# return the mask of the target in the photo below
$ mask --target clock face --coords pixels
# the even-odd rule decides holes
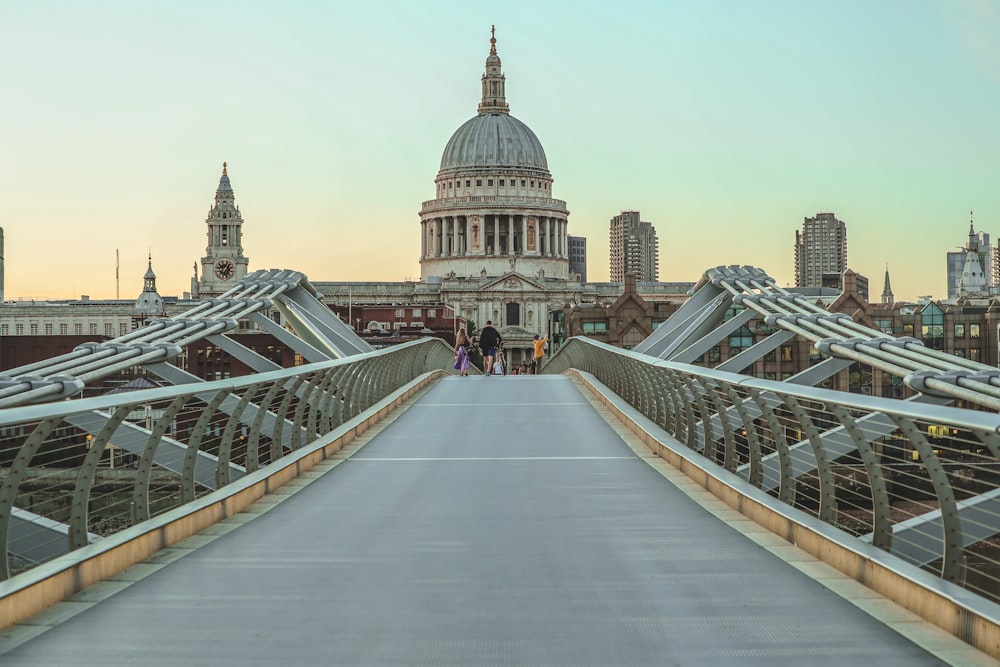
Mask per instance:
[[[221,259],[216,262],[214,269],[215,275],[222,280],[229,280],[235,275],[235,265],[228,259]]]

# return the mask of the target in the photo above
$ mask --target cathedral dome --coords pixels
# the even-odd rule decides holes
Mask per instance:
[[[546,158],[541,142],[528,126],[506,113],[484,113],[472,118],[459,127],[447,143],[441,159],[440,170],[446,170],[485,167],[489,168],[502,167],[529,168],[548,170]]]

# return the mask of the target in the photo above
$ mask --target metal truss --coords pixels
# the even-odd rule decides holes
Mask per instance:
[[[760,268],[730,266],[707,270],[687,301],[631,353],[597,351],[602,345],[567,346],[549,363],[548,372],[571,366],[589,371],[690,448],[721,464],[757,487],[792,504],[816,504],[817,515],[832,523],[845,522],[843,497],[862,489],[871,496],[870,506],[855,508],[869,528],[858,536],[922,567],[936,562],[944,577],[956,581],[965,578],[965,550],[1000,534],[1000,489],[992,482],[1000,472],[1000,369],[927,348],[919,339],[893,337],[854,321],[847,315],[827,311],[804,296],[782,289]],[[821,389],[816,386],[857,361],[896,376],[917,393],[907,400],[893,400]],[[806,341],[826,359],[784,381],[759,380],[745,373],[753,364],[780,346],[796,339]],[[767,337],[712,369],[692,364],[756,317],[772,330]],[[976,411],[947,407],[957,399],[982,408]],[[902,520],[891,510],[893,505],[909,508]]]
[[[250,320],[312,364],[369,353],[374,350],[324,305],[303,273],[285,270],[264,270],[251,273],[218,298],[206,299],[178,316],[153,319],[144,326],[110,341],[83,344],[70,353],[6,371],[0,378],[0,408],[16,408],[78,396],[85,385],[139,365],[173,386],[205,382],[171,363],[187,345],[205,338],[258,373],[278,371],[281,367],[232,339],[227,334],[237,331],[239,320]],[[219,463],[218,457],[170,437],[165,429],[159,433],[105,410],[68,414],[62,424],[89,435],[91,441],[142,457],[149,451],[148,477],[157,469],[184,476],[194,487],[211,490],[217,488],[220,479],[237,479],[245,474],[245,468],[232,462]],[[72,534],[69,526],[13,504],[16,489],[5,492],[10,502],[8,547],[12,557],[32,563],[47,560],[71,548],[66,538]],[[302,434],[302,427],[268,409],[232,395],[211,391],[193,395],[203,404],[237,419],[233,428],[258,428],[277,437],[280,446],[288,450]],[[97,539],[76,523],[76,545]],[[270,318],[272,310],[280,312],[289,328],[282,327]],[[295,400],[301,400],[306,384],[295,389]],[[149,442],[158,443],[151,451]]]
[[[152,320],[144,326],[112,340],[81,345],[70,353],[6,371],[0,378],[0,408],[57,400],[79,394],[86,384],[139,365],[145,366],[172,383],[199,381],[194,376],[177,374],[165,368],[166,362],[179,356],[186,345],[207,338],[258,372],[278,368],[274,364],[224,335],[238,330],[238,320],[249,319],[311,363],[370,352],[374,349],[337,317],[318,298],[315,290],[301,273],[287,270],[261,270],[248,275],[220,297],[205,300],[189,310],[176,316]],[[268,316],[272,308],[281,312],[291,331],[280,326]]]

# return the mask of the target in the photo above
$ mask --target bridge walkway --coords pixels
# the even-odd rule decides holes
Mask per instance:
[[[269,498],[244,514],[76,596],[0,637],[0,664],[9,667],[33,665],[465,665],[880,665],[994,664],[956,640],[901,611],[701,494],[638,446],[630,446],[619,425],[607,421],[572,380],[564,376],[448,378],[437,383],[373,431],[378,435],[328,464],[292,494]]]

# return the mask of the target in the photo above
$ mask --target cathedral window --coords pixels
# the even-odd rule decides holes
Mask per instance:
[[[493,179],[488,179],[487,184],[488,186],[492,187],[493,185]]]
[[[60,323],[60,335],[67,335],[68,333],[68,324],[64,323]]]
[[[500,179],[499,182],[499,186],[502,187],[505,185],[505,181],[504,179]]]
[[[51,323],[47,323],[46,325],[45,323],[45,334],[48,335],[52,335],[53,333],[53,326]]]
[[[533,188],[535,187],[535,182],[532,180],[530,183],[530,187]]]
[[[7,324],[3,324],[0,328],[0,335],[6,336],[9,335],[9,325]]]
[[[526,183],[525,179],[522,179],[521,182],[521,187],[525,187]]]
[[[476,182],[476,186],[478,187],[482,186],[482,179],[477,179]]]
[[[466,180],[466,188],[471,187],[471,180]]]
[[[105,330],[105,336],[109,337],[113,336],[113,331],[112,324],[108,323],[106,323],[104,328]]]
[[[90,323],[89,329],[90,335],[97,335],[97,324],[95,323]]]
[[[23,335],[24,331],[24,325],[22,324],[16,324],[15,327],[15,334],[18,335]]]
[[[31,325],[30,323],[30,334],[34,336],[34,335],[38,335],[38,326],[36,323],[32,323]]]
[[[82,323],[75,323],[74,326],[74,334],[77,335],[83,335],[83,327]]]

